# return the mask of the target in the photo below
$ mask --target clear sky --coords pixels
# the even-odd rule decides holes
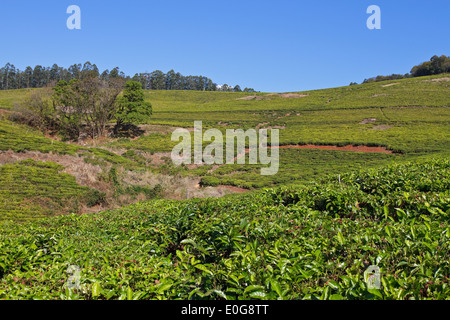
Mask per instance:
[[[233,0],[223,1],[203,0],[161,1],[143,0],[111,1],[97,0],[0,0],[0,27],[1,33],[0,66],[9,62],[22,70],[29,65],[50,66],[55,63],[66,68],[73,64],[88,61],[97,65],[101,71],[119,66],[120,70],[131,76],[139,72],[150,72],[158,69],[166,72],[172,69],[185,75],[201,75],[209,77],[218,84],[239,85],[266,92],[288,92],[348,85],[352,81],[359,82],[371,76],[409,72],[412,66],[429,59],[434,55],[450,55],[450,0],[357,0],[273,1]],[[81,30],[69,30],[65,24],[69,16],[66,12],[68,5],[78,5],[81,9]],[[369,30],[365,24],[369,16],[366,12],[369,5],[378,5],[381,10],[381,30]]]

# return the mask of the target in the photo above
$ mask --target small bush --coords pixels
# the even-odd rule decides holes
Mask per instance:
[[[204,176],[206,177],[202,177],[200,182],[200,186],[204,187],[205,186],[212,186],[214,187],[219,185],[220,183],[219,179],[215,177],[209,176]]]
[[[90,189],[90,190],[86,192],[85,198],[86,204],[88,207],[92,207],[98,205],[107,203],[106,202],[106,194],[105,192],[101,192],[97,190],[93,189]]]

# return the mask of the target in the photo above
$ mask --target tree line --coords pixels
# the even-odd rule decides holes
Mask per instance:
[[[33,68],[29,66],[22,71],[9,62],[5,66],[0,69],[0,90],[31,88],[53,87],[60,81],[70,82],[72,80],[76,79],[80,80],[94,76],[103,81],[108,81],[111,79],[121,78],[126,81],[132,80],[141,84],[142,89],[157,90],[189,90],[206,91],[255,92],[253,88],[246,88],[242,90],[240,86],[218,85],[208,78],[203,76],[185,76],[173,70],[165,73],[159,70],[148,73],[138,73],[131,77],[120,71],[119,67],[101,72],[96,65],[88,61],[83,64],[73,64],[67,69],[54,64],[50,67],[44,67],[38,64]]]
[[[441,74],[446,73],[450,73],[450,56],[441,55],[441,56],[434,55],[430,60],[422,63],[413,67],[410,72],[404,75],[398,74],[394,74],[386,76],[378,75],[378,76],[363,80],[363,83],[367,83],[383,81],[388,80],[394,80],[408,78],[424,76]],[[355,84],[357,83],[352,82],[351,85]]]

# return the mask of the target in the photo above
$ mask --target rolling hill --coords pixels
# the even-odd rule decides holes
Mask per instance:
[[[441,299],[449,297],[449,230],[450,76],[445,74],[302,92],[282,93],[251,93],[179,91],[145,91],[145,97],[153,106],[153,115],[149,123],[140,125],[142,135],[134,137],[91,139],[69,142],[13,121],[14,103],[24,100],[30,90],[0,90],[0,299],[330,299]],[[275,176],[260,176],[260,165],[194,165],[174,166],[169,154],[176,142],[170,141],[174,128],[192,128],[195,120],[203,120],[203,129],[264,128],[280,129],[280,170]],[[369,289],[363,274],[369,265],[379,265],[382,273],[382,289]],[[81,271],[81,287],[77,290],[67,289],[67,267],[75,264]]]

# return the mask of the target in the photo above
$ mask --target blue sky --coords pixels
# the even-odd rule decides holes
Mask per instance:
[[[401,0],[289,1],[285,0],[273,1],[232,0],[224,1],[199,0],[167,1],[135,0],[119,1],[89,0],[0,0],[0,27],[1,33],[0,66],[10,62],[22,70],[27,66],[58,64],[65,67],[87,61],[97,64],[101,71],[119,66],[126,74],[133,75],[138,72],[150,72],[158,69],[166,72],[172,69],[186,75],[204,75],[219,84],[239,85],[266,92],[288,92],[348,85],[351,81],[360,82],[366,78],[380,74],[408,73],[412,66],[429,59],[435,54],[450,55],[449,0]],[[67,7],[74,4],[81,8],[81,30],[70,30],[66,27]],[[366,27],[367,7],[374,4],[381,8],[381,30],[370,30]]]

